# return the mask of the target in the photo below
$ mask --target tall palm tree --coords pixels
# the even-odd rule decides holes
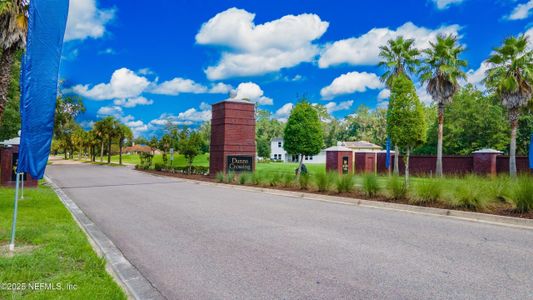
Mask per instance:
[[[107,141],[108,150],[110,153],[110,144],[112,139],[115,134],[114,132],[115,128],[114,123],[116,121],[114,117],[109,116],[96,122],[94,126],[94,130],[100,142],[100,162],[103,162],[104,151],[104,147]],[[109,162],[111,157],[108,157]]]
[[[386,71],[382,74],[381,79],[387,86],[390,89],[394,78],[401,74],[405,75],[409,78],[408,72],[412,74],[415,73],[417,67],[420,63],[419,57],[420,51],[414,47],[414,39],[406,39],[402,36],[400,36],[395,39],[388,40],[386,45],[380,47],[379,57],[383,60],[377,65],[386,69]],[[399,175],[399,149],[395,144],[394,167],[394,174]]]
[[[467,61],[459,58],[459,55],[466,49],[458,43],[457,36],[451,34],[449,35],[438,35],[436,43],[430,42],[430,48],[424,50],[425,57],[422,66],[419,71],[421,81],[427,84],[427,92],[432,96],[433,100],[438,106],[438,138],[437,151],[436,176],[442,176],[443,172],[442,156],[443,154],[443,135],[444,113],[445,105],[451,103],[454,95],[459,91],[459,80],[467,78],[462,69],[467,66]]]
[[[486,73],[485,84],[500,97],[502,104],[507,108],[511,129],[510,153],[509,168],[511,177],[515,177],[517,173],[516,162],[516,140],[519,114],[521,109],[527,106],[533,94],[533,51],[528,49],[528,38],[523,35],[519,37],[510,37],[506,39],[501,47],[494,49],[494,52],[488,60],[490,67]]]
[[[27,0],[0,0],[0,49],[1,53],[0,58],[0,119],[2,118],[6,103],[7,103],[7,97],[11,76],[11,70],[16,54],[19,49],[24,49],[26,45],[27,19],[26,15],[27,7]]]

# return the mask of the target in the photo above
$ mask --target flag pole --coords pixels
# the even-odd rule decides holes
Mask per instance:
[[[16,223],[17,219],[18,203],[18,193],[19,189],[20,177],[21,173],[17,173],[16,176],[16,187],[15,192],[14,209],[12,226],[11,235],[11,240],[9,245],[9,249],[12,253],[13,252],[15,247],[15,239]]]
[[[19,199],[23,200],[24,198],[24,174],[26,173],[22,172],[21,175],[21,198]]]

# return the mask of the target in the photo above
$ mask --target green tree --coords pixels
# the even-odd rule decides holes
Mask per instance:
[[[179,150],[181,154],[183,154],[187,161],[189,169],[188,172],[190,174],[192,170],[192,166],[195,157],[202,153],[201,152],[203,143],[201,135],[195,131],[191,131],[187,128],[183,128],[180,133]]]
[[[125,140],[130,140],[130,142],[133,138],[133,134],[131,129],[127,126],[123,124],[119,124],[118,128],[118,132],[119,152],[119,164],[122,165],[122,160],[123,148]]]
[[[173,140],[171,135],[167,133],[160,138],[160,139],[158,143],[158,147],[163,153],[162,158],[165,165],[167,164],[168,160],[167,152],[169,152],[173,144]]]
[[[506,38],[502,46],[495,49],[493,54],[488,60],[490,67],[487,71],[485,82],[488,88],[496,94],[500,98],[503,105],[507,108],[511,130],[510,153],[509,168],[511,177],[515,177],[517,173],[516,161],[517,137],[517,130],[520,113],[528,104],[531,100],[532,93],[533,67],[533,51],[529,50],[528,45],[528,40],[526,36]]]
[[[18,51],[25,48],[26,44],[27,20],[26,14],[27,10],[26,1],[20,0],[0,0],[0,48],[1,52],[0,59],[0,119],[2,119],[5,107],[8,101],[8,94],[12,76],[12,67],[16,58]]]
[[[59,92],[56,103],[54,123],[54,138],[58,140],[64,150],[65,159],[67,159],[67,152],[72,157],[74,150],[73,144],[71,138],[72,138],[72,134],[79,126],[75,120],[79,115],[85,112],[85,107],[80,97],[69,96],[65,97]]]
[[[382,146],[385,144],[387,135],[386,128],[386,110],[382,108],[371,109],[365,105],[360,105],[357,109],[354,114],[347,116],[346,120],[348,124],[348,132],[349,140],[365,140]]]
[[[72,136],[72,143],[74,146],[78,151],[78,160],[81,160],[84,152],[85,147],[87,143],[87,138],[88,133],[82,128],[79,126],[73,131]]]
[[[159,141],[158,141],[157,137],[153,136],[148,142],[148,146],[151,147],[152,151],[152,155],[156,154],[155,153],[155,151],[159,145]]]
[[[266,158],[270,158],[271,154],[271,150],[270,143],[272,142],[263,137],[259,137],[256,139],[257,147],[257,153],[259,157]]]
[[[270,158],[271,151],[270,148],[270,142],[275,138],[279,138],[283,136],[283,124],[277,120],[272,118],[272,115],[270,111],[266,110],[257,109],[256,118],[256,140],[258,152],[258,156],[265,158]]]
[[[422,144],[426,141],[426,122],[423,107],[417,95],[415,87],[412,81],[404,75],[399,75],[392,80],[391,93],[387,118],[387,131],[389,132],[392,142],[404,151],[405,173],[405,183],[407,187],[409,183],[409,161],[411,150]]]
[[[207,153],[210,151],[211,135],[211,121],[205,121],[199,126],[198,131],[201,137],[203,142],[202,151],[203,153]]]
[[[382,74],[381,79],[387,86],[390,90],[394,78],[400,75],[410,76],[408,73],[413,74],[420,63],[419,57],[420,51],[414,47],[414,39],[404,39],[402,35],[394,39],[388,40],[387,45],[381,46],[379,55],[381,59],[379,66],[384,67],[386,71]],[[398,176],[399,172],[398,155],[394,155],[394,174]],[[395,153],[399,153],[398,145],[395,145]]]
[[[0,117],[0,141],[12,138],[17,136],[18,132],[21,128],[20,109],[19,111],[20,99],[20,91],[19,87],[20,73],[20,64],[21,66],[20,52],[18,57],[15,61],[12,67],[11,76],[11,80],[7,96],[7,101],[4,112],[3,117]]]
[[[442,154],[443,156],[443,142],[444,120],[445,106],[453,101],[453,97],[459,89],[459,85],[458,80],[466,77],[464,72],[460,69],[467,66],[467,62],[458,57],[465,50],[462,46],[458,44],[457,37],[453,35],[438,35],[436,43],[430,42],[431,48],[424,50],[425,56],[422,67],[420,69],[420,77],[423,83],[427,83],[427,91],[432,97],[438,108],[438,127],[437,138],[438,136],[437,151],[436,176],[443,176]]]
[[[103,162],[104,148],[107,142],[108,158],[108,163],[110,163],[111,147],[112,140],[116,135],[117,122],[115,118],[111,116],[109,116],[96,122],[94,126],[94,129],[99,140],[101,148],[100,149],[100,162]]]
[[[304,156],[310,156],[318,154],[321,151],[324,144],[323,137],[323,130],[317,111],[310,103],[304,99],[295,105],[288,119],[284,132],[284,149],[290,154],[296,154],[300,156],[299,166],[297,170],[297,175],[299,176],[301,172]]]

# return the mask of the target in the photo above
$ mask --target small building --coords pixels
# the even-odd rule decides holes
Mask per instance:
[[[371,143],[367,141],[344,141],[342,142],[338,142],[337,145],[340,146],[346,147],[351,149],[355,152],[377,152],[382,151],[382,147],[378,145]]]
[[[284,140],[281,138],[276,138],[271,141],[271,160],[275,161],[284,162],[299,162],[299,155],[291,154],[287,153],[283,147],[284,145]],[[326,153],[323,149],[319,154],[312,156],[304,156],[303,162],[309,164],[322,164],[326,162]]]
[[[12,139],[0,142],[0,186],[14,186],[16,182],[16,170],[18,162],[18,158],[20,141],[20,136]],[[36,187],[38,184],[38,180],[33,179],[29,174],[24,174],[23,179],[26,187]]]

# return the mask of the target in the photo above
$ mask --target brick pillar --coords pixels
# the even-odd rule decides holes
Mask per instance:
[[[211,137],[210,152],[210,175],[213,176],[219,172],[224,172],[233,171],[238,172],[255,170],[256,147],[255,134],[255,104],[248,101],[240,100],[227,100],[212,105]]]
[[[13,164],[14,156],[18,154],[19,145],[12,145],[9,147],[0,147],[0,186],[15,186],[16,184],[15,178],[13,178],[13,168],[15,167]],[[38,180],[33,179],[29,174],[24,174],[24,187],[38,187]]]
[[[482,175],[497,176],[497,165],[496,160],[498,155],[502,154],[502,152],[492,149],[484,149],[473,152],[473,172],[477,174]]]
[[[332,171],[337,172],[342,175],[343,174],[353,174],[353,151],[346,147],[339,146],[329,147],[331,148],[326,149],[326,171]]]

